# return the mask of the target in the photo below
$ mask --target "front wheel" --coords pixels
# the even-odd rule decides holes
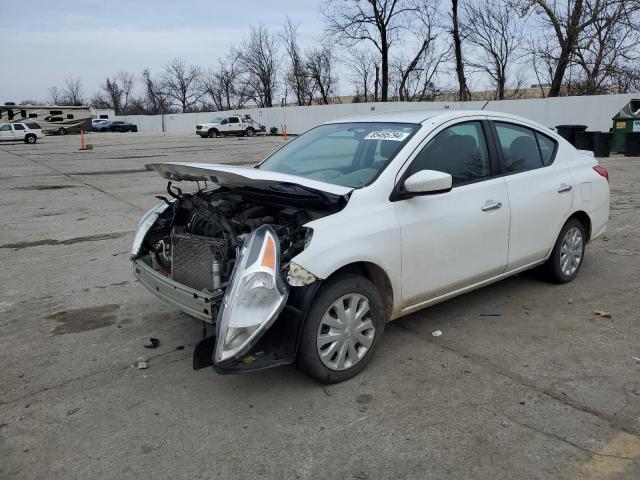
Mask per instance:
[[[313,378],[323,383],[335,383],[351,378],[364,369],[373,356],[383,334],[386,320],[385,308],[379,290],[366,278],[356,275],[342,275],[323,286],[314,300],[304,325],[298,355],[298,364]]]
[[[567,221],[561,230],[550,257],[545,265],[549,279],[558,283],[567,283],[573,280],[576,276],[583,262],[586,240],[585,227],[581,222],[574,218]]]
[[[209,130],[208,135],[209,138],[214,138],[218,136],[218,134],[217,130],[213,129],[210,129],[212,130]]]

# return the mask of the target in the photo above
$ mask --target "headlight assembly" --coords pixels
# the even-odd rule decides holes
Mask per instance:
[[[284,308],[289,292],[280,272],[280,249],[278,237],[270,226],[264,224],[250,234],[241,250],[236,262],[231,281],[227,289],[218,315],[217,326],[217,336],[215,352],[215,362],[219,363],[247,352],[270,326]]]
[[[131,254],[134,256],[138,254],[147,233],[156,221],[159,215],[160,215],[170,206],[166,203],[162,203],[157,205],[145,213],[139,222],[132,245]]]

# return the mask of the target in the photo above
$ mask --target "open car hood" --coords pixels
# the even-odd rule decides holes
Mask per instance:
[[[155,170],[166,179],[174,181],[210,181],[221,186],[232,188],[237,187],[249,187],[266,188],[280,184],[294,184],[322,192],[340,196],[349,195],[353,188],[323,182],[283,173],[268,171],[250,167],[203,163],[191,163],[169,162],[147,164],[146,168]]]

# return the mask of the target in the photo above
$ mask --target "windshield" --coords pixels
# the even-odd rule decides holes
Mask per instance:
[[[379,175],[412,136],[421,126],[416,124],[371,122],[365,123],[346,123],[322,125],[307,132],[275,152],[258,167],[263,170],[289,174],[333,184],[356,188],[367,185]]]
[[[225,117],[216,117],[212,118],[212,119],[210,123],[220,123],[220,121]]]

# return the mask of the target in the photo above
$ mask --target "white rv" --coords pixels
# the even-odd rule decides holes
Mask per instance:
[[[43,106],[21,105],[2,105],[0,108],[0,123],[33,122],[39,124],[43,132],[47,134],[55,134],[64,135],[68,133],[79,133],[81,129],[88,131],[91,129],[91,123],[92,115],[89,107],[79,106]]]

